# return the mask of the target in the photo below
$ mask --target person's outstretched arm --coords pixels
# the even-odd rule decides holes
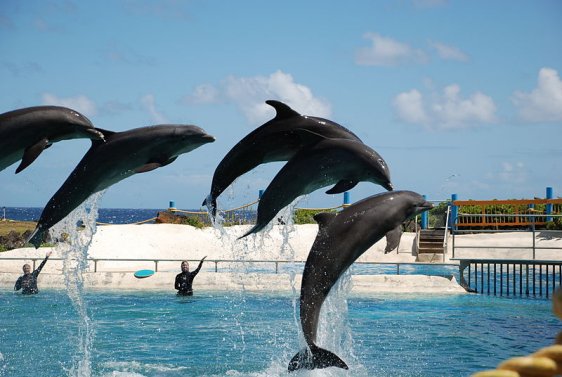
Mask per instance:
[[[196,275],[199,271],[201,268],[204,261],[207,257],[206,255],[205,257],[203,257],[199,263],[198,267],[193,271],[193,275]]]
[[[49,257],[52,253],[52,251],[48,251],[45,258],[39,266],[33,273],[36,277],[39,274],[46,263]]]

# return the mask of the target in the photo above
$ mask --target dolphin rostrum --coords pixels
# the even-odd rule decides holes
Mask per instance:
[[[386,234],[400,226],[406,220],[432,207],[421,195],[410,191],[395,191],[378,194],[359,201],[337,213],[321,213],[314,216],[319,225],[318,233],[305,264],[301,285],[300,304],[300,316],[302,328],[307,347],[295,355],[289,363],[288,370],[324,368],[332,366],[348,369],[346,363],[335,354],[316,345],[319,315],[323,303],[334,285],[340,277],[361,255]]]
[[[105,143],[94,141],[91,147],[63,184],[46,205],[41,215],[35,230],[28,241],[38,248],[46,231],[65,217],[91,195],[103,190],[120,181],[137,173],[147,172],[171,163],[180,155],[191,151],[206,143],[216,140],[199,127],[188,125],[158,125],[133,129],[122,132],[114,132],[102,130],[106,139]]]
[[[38,106],[19,109],[0,114],[0,172],[17,161],[22,160],[16,170],[17,174],[31,164],[43,151],[54,143],[63,140],[79,138],[89,138],[95,140],[103,140],[103,134],[94,128],[90,120],[78,112],[69,108],[54,106]]]
[[[278,161],[287,161],[297,153],[302,148],[313,144],[324,138],[345,138],[360,141],[358,137],[349,130],[342,126],[329,120],[317,117],[301,115],[282,102],[271,100],[265,102],[276,110],[276,116],[272,119],[250,133],[237,143],[225,156],[215,170],[212,181],[211,192],[203,204],[210,208],[212,216],[216,215],[216,201],[219,195],[237,178],[261,164]]]
[[[368,181],[382,186],[389,191],[393,189],[387,164],[378,153],[368,146],[359,141],[346,139],[325,139],[310,147],[303,149],[298,153],[278,172],[264,192],[258,204],[256,225],[240,238],[259,231],[265,227],[277,214],[281,210],[301,195],[306,195],[322,187],[337,183],[333,188],[326,192],[330,194],[343,192],[353,187],[360,181]]]

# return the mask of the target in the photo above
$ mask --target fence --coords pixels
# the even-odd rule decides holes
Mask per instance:
[[[483,294],[504,296],[535,297],[549,297],[555,292],[556,288],[562,286],[562,261],[535,261],[484,259],[469,259],[460,261],[460,284],[470,291]]]
[[[269,272],[279,273],[283,270],[283,266],[298,266],[301,271],[305,261],[299,260],[255,260],[207,259],[204,263],[212,263],[214,272],[232,272],[232,265],[236,265],[240,266],[239,270],[243,272],[248,272],[249,267],[255,267],[256,264],[269,265],[269,269],[258,269],[262,272]],[[354,265],[358,267],[375,267],[380,266],[391,267],[394,273],[387,269],[385,274],[391,274],[400,275],[406,273],[419,272],[419,268],[425,267],[430,268],[437,269],[437,273],[433,273],[429,275],[446,276],[451,274],[445,268],[457,268],[458,264],[448,263],[442,263],[438,264],[434,263],[404,262],[355,262]],[[159,264],[166,262],[172,262],[176,263],[176,269],[179,269],[179,264],[185,259],[140,259],[94,258],[87,258],[90,271],[95,273],[102,272],[134,272],[135,270],[127,269],[123,270],[105,269],[99,268],[101,262],[129,262],[142,263],[147,262],[153,264],[155,273],[159,271]],[[6,260],[26,262],[31,261],[35,270],[37,262],[41,262],[44,258],[0,257],[0,261]],[[64,258],[55,258],[51,257],[48,261],[64,261]],[[188,259],[187,261],[197,263],[200,261]],[[218,265],[223,265],[220,269]]]

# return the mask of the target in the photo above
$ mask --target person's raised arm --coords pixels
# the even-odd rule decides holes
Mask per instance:
[[[46,263],[48,259],[52,253],[52,251],[48,251],[45,258],[39,266],[34,272],[34,275],[37,276],[39,274]]]
[[[205,257],[203,257],[199,263],[199,264],[195,271],[193,272],[196,274],[198,273],[201,268],[204,261],[207,257],[206,255]]]

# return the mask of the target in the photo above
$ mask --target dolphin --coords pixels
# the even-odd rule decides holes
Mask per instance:
[[[299,196],[308,194],[322,187],[337,183],[333,188],[327,191],[328,194],[344,191],[362,181],[368,181],[382,186],[389,191],[393,190],[388,167],[386,163],[378,153],[368,146],[359,141],[346,139],[324,139],[313,146],[303,149],[298,153],[278,172],[264,192],[259,202],[257,212],[257,218],[255,226],[240,238],[259,231],[265,227],[276,215],[279,211],[288,205]]]
[[[22,160],[15,173],[19,173],[32,163],[43,151],[54,143],[63,140],[82,138],[89,138],[95,140],[103,140],[103,135],[100,131],[96,130],[90,120],[83,115],[76,111],[65,107],[51,106],[38,106],[23,108],[0,114],[0,172],[17,161]]]
[[[120,181],[137,173],[144,173],[172,163],[180,154],[187,153],[207,143],[216,140],[199,127],[190,125],[157,125],[120,132],[102,131],[106,139],[105,143],[93,141],[91,147],[66,180],[45,206],[35,229],[28,241],[38,248],[46,231],[65,217],[91,195],[103,190]]]
[[[276,116],[250,133],[237,143],[225,156],[216,168],[213,176],[210,195],[203,202],[211,211],[212,217],[216,215],[216,201],[219,195],[237,178],[261,164],[278,161],[287,161],[295,155],[302,148],[313,144],[324,138],[345,138],[360,141],[359,137],[346,128],[332,121],[322,118],[302,115],[283,103],[272,99],[265,102],[276,110]]]
[[[308,347],[296,354],[289,363],[288,370],[324,368],[332,366],[348,369],[346,363],[335,354],[316,345],[318,324],[321,307],[331,289],[340,277],[351,265],[360,256],[387,233],[394,230],[406,220],[433,207],[421,195],[410,191],[395,191],[378,194],[359,201],[337,213],[321,213],[316,215],[315,219],[319,225],[318,234],[312,246],[304,268],[301,286],[300,303],[300,316],[303,333]]]

